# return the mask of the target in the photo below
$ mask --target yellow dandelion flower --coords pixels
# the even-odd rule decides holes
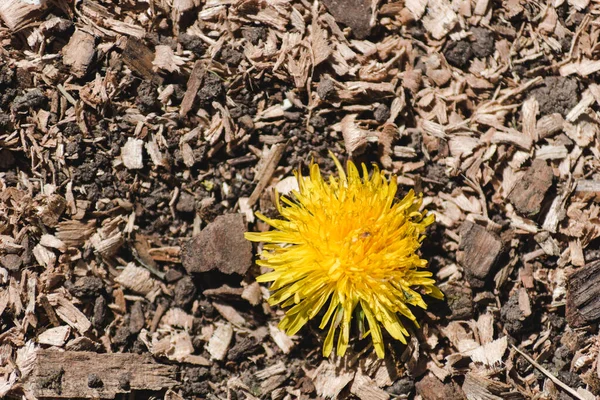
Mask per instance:
[[[271,231],[245,234],[248,240],[265,243],[261,258],[257,263],[273,270],[258,277],[258,282],[272,282],[269,304],[290,307],[278,326],[291,336],[296,333],[326,306],[320,325],[321,330],[329,326],[322,353],[327,357],[332,351],[338,329],[337,355],[344,356],[349,342],[352,314],[356,311],[359,322],[363,324],[365,316],[370,334],[377,354],[380,358],[384,357],[382,326],[394,338],[405,344],[408,333],[399,316],[404,316],[419,326],[408,305],[427,308],[420,292],[442,299],[443,295],[435,285],[431,272],[422,270],[428,264],[415,253],[422,243],[424,230],[434,221],[434,215],[419,211],[423,200],[411,190],[401,201],[394,201],[397,188],[394,178],[388,180],[378,168],[369,176],[366,165],[362,164],[362,177],[354,163],[348,162],[346,172],[338,160],[332,155],[340,177],[330,176],[327,181],[322,178],[318,165],[312,163],[308,178],[296,173],[299,189],[292,192],[290,197],[277,197],[277,208],[283,219],[271,219],[257,212],[258,217],[275,229]]]

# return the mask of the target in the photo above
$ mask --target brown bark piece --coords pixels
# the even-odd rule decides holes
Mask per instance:
[[[76,76],[80,78],[85,76],[95,57],[95,38],[90,34],[80,30],[76,30],[70,39],[67,45],[62,49],[63,57],[63,63],[70,67],[71,72]]]
[[[184,244],[182,251],[182,262],[188,273],[206,272],[215,269],[227,274],[237,273],[243,276],[252,264],[252,244],[243,237],[246,230],[246,223],[242,214],[226,214],[218,217],[195,237]]]
[[[425,400],[436,400],[459,399],[464,399],[465,397],[460,388],[453,383],[445,384],[434,376],[428,375],[415,384],[416,392]]]
[[[460,240],[459,249],[461,252],[457,254],[457,259],[465,270],[470,282],[473,287],[482,287],[501,255],[503,250],[503,245],[499,236],[489,231],[483,227],[465,220],[460,229]]]
[[[552,168],[544,160],[536,159],[526,171],[522,180],[518,181],[509,194],[508,198],[513,204],[518,212],[523,215],[530,217],[537,215],[541,208],[541,204],[548,190],[552,184],[553,176]]]
[[[158,364],[148,355],[140,355],[131,353],[100,354],[89,352],[75,352],[71,351],[61,352],[49,350],[38,350],[34,368],[32,373],[24,383],[25,388],[29,390],[38,398],[92,398],[113,399],[119,393],[128,393],[132,390],[151,390],[156,391],[176,386],[176,367]]]
[[[600,259],[574,271],[568,276],[566,302],[566,317],[569,324],[573,327],[580,327],[600,320]]]
[[[204,65],[201,61],[197,61],[194,66],[187,83],[187,88],[183,99],[181,103],[180,112],[180,116],[185,117],[190,110],[192,109],[195,98],[204,78],[205,72],[206,74],[206,69]]]
[[[332,14],[336,21],[350,27],[354,36],[360,40],[365,39],[369,34],[371,29],[370,24],[371,15],[372,13],[370,0],[323,0],[323,4],[327,7],[328,11]]]
[[[133,37],[129,37],[123,52],[123,61],[133,70],[143,77],[152,81],[160,85],[164,80],[153,71],[153,61],[156,54],[140,40]]]

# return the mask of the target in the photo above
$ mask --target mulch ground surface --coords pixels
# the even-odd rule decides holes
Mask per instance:
[[[600,217],[600,85],[598,4],[587,0],[558,0],[547,4],[517,0],[321,0],[146,0],[5,0],[0,3],[0,398],[29,398],[300,399],[335,397],[368,400],[399,398],[444,399],[596,399],[600,394]],[[423,194],[424,207],[437,216],[420,251],[445,295],[444,301],[428,299],[428,310],[415,310],[421,327],[412,327],[407,346],[386,338],[386,360],[377,359],[369,339],[353,338],[345,358],[321,356],[324,333],[312,322],[291,338],[277,328],[284,310],[267,305],[268,287],[254,280],[262,272],[254,262],[259,247],[243,239],[244,232],[268,229],[253,212],[275,217],[274,191],[285,193],[293,187],[293,171],[317,162],[326,176],[335,170],[329,151],[341,159],[376,164],[397,177],[400,197],[411,189]]]

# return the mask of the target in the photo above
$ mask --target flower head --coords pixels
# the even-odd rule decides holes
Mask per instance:
[[[378,168],[369,176],[366,165],[362,164],[362,176],[355,164],[348,161],[346,172],[337,159],[333,156],[339,176],[330,176],[327,181],[322,178],[318,165],[312,163],[309,177],[296,173],[299,189],[292,192],[290,197],[278,196],[277,207],[282,219],[271,219],[257,212],[257,216],[275,229],[259,233],[245,233],[248,240],[266,243],[258,264],[273,270],[258,277],[259,282],[272,282],[269,303],[289,307],[279,327],[290,335],[296,334],[307,321],[317,316],[322,309],[326,310],[321,319],[320,328],[329,327],[323,349],[324,356],[330,356],[338,329],[337,355],[344,355],[349,342],[351,321],[354,311],[362,326],[366,317],[371,338],[378,356],[384,358],[382,327],[394,338],[404,343],[408,333],[399,316],[404,316],[418,325],[408,305],[427,308],[420,292],[439,298],[444,296],[434,284],[431,272],[422,270],[428,263],[416,254],[427,226],[434,222],[434,215],[419,210],[423,200],[411,190],[401,201],[395,201],[397,186],[394,179],[387,180]]]

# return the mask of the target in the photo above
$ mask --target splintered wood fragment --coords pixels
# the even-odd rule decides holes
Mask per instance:
[[[506,335],[501,338],[478,347],[466,353],[474,362],[483,364],[484,365],[490,367],[501,364],[503,356],[506,351],[508,344]]]
[[[559,72],[561,76],[567,76],[573,74],[577,74],[584,77],[600,70],[600,60],[581,59],[581,61],[573,62],[564,65],[559,68]]]
[[[144,295],[148,298],[154,298],[160,290],[158,283],[155,279],[151,278],[150,272],[146,269],[136,266],[130,262],[117,278],[115,278],[115,281],[124,287],[140,294]]]
[[[295,344],[291,338],[287,334],[281,330],[276,326],[272,324],[269,324],[269,332],[273,340],[277,346],[281,349],[284,354],[288,354],[294,346]]]
[[[511,344],[511,347],[518,353],[553,382],[555,384],[559,386],[568,393],[575,398],[579,400],[587,400],[583,397],[576,391],[567,385],[557,378],[549,371],[524,352],[515,346]]]
[[[95,38],[90,34],[81,30],[76,30],[70,39],[67,45],[62,49],[63,57],[63,63],[68,66],[69,66],[71,71],[75,76],[80,78],[86,75],[95,57]]]
[[[460,239],[459,248],[460,252],[457,255],[457,259],[464,268],[472,286],[480,288],[490,275],[494,266],[496,265],[503,251],[503,244],[500,238],[494,233],[489,231],[483,227],[465,220],[460,229]]]
[[[579,180],[576,182],[575,191],[577,193],[583,193],[590,194],[588,193],[600,194],[600,181],[592,180],[587,180],[581,179],[583,180]]]
[[[223,360],[226,355],[233,336],[233,327],[229,324],[219,324],[213,334],[209,341],[207,346],[207,350],[213,359],[219,360]]]
[[[196,61],[193,68],[187,83],[187,88],[184,96],[181,103],[180,112],[180,116],[185,117],[190,110],[192,109],[194,101],[199,90],[203,80],[206,73],[206,68],[204,64],[200,61]]]
[[[557,113],[553,113],[542,117],[537,121],[536,128],[536,137],[540,139],[548,138],[559,132],[563,129],[564,119],[561,114]]]
[[[325,359],[316,370],[312,371],[311,375],[317,394],[324,397],[336,398],[345,387],[351,382],[355,375],[355,371],[342,370],[340,371],[338,367]]]
[[[522,179],[518,181],[509,194],[508,198],[513,204],[518,212],[522,215],[529,217],[535,216],[539,213],[545,196],[552,184],[553,178],[553,173],[552,169],[544,160],[536,159],[526,171]]]
[[[505,383],[482,376],[471,373],[467,373],[462,388],[465,394],[468,399],[494,399],[517,398],[521,398],[521,395],[517,392],[511,390],[511,386]]]
[[[364,375],[360,369],[355,376],[355,377],[350,388],[350,392],[355,395],[362,400],[386,400],[390,397],[388,393],[384,390],[378,387],[376,382],[368,376]]]
[[[133,37],[128,37],[123,54],[123,61],[133,70],[144,78],[152,81],[160,85],[164,80],[153,71],[153,62],[156,54],[140,40]]]
[[[568,276],[566,302],[566,317],[569,324],[573,327],[579,327],[593,323],[600,320],[600,259],[577,269]]]
[[[260,162],[260,167],[257,173],[258,179],[258,183],[247,202],[250,207],[254,205],[269,183],[276,168],[280,161],[286,146],[284,143],[279,143],[272,146],[267,152],[263,152],[263,158]]]
[[[68,325],[48,329],[39,335],[38,334],[37,343],[42,344],[61,347],[65,344],[70,334],[71,329]]]
[[[563,220],[566,215],[566,203],[570,196],[575,186],[571,177],[560,189],[558,195],[553,199],[542,225],[543,229],[549,232],[555,233],[561,220]]]
[[[458,17],[452,8],[452,6],[448,0],[430,0],[427,4],[427,14],[422,19],[423,25],[432,36],[435,39],[441,39],[452,30],[458,21]]]
[[[244,288],[241,297],[246,300],[252,305],[255,306],[259,304],[262,300],[262,293],[261,288],[258,282],[254,282]]]
[[[90,238],[95,231],[95,220],[92,220],[85,223],[75,220],[70,220],[66,221],[58,222],[57,231],[55,236],[69,247],[76,247],[84,244],[86,240]]]
[[[29,375],[23,384],[25,388],[37,398],[90,398],[113,399],[118,393],[129,393],[133,390],[146,390],[157,391],[166,389],[177,385],[176,377],[177,367],[159,364],[153,361],[152,356],[132,353],[99,354],[90,352],[37,350],[33,372]]]
[[[214,302],[213,305],[218,312],[228,321],[234,325],[238,326],[242,326],[246,325],[246,321],[243,316],[238,313],[236,309],[231,306],[225,304],[219,303]]]
[[[45,7],[46,1],[44,0],[35,1],[17,0],[4,0],[0,2],[0,17],[9,29],[14,31],[18,30],[34,20],[41,15],[41,13]]]
[[[84,314],[60,293],[53,293],[46,296],[49,302],[55,309],[57,316],[69,325],[74,328],[82,334],[88,331],[91,327],[91,323]]]

